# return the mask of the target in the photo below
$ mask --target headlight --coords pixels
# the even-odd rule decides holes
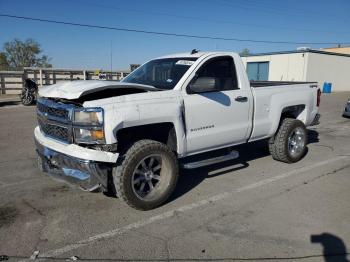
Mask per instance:
[[[74,139],[76,143],[98,144],[106,142],[105,141],[105,138],[103,129],[101,128],[97,129],[93,129],[79,128],[75,127],[74,130]]]
[[[75,124],[92,125],[102,125],[103,123],[103,109],[101,108],[87,108],[83,109],[76,109],[74,113],[74,122]]]
[[[103,108],[83,108],[81,109],[76,109],[74,112],[74,122],[73,126],[74,140],[76,143],[97,144],[105,143],[104,129],[103,128],[104,121]]]

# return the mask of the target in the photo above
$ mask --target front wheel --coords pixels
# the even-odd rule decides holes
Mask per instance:
[[[273,158],[276,160],[288,163],[294,163],[298,161],[305,155],[306,151],[306,147],[308,140],[306,127],[305,127],[304,123],[299,120],[294,119],[290,118],[284,118],[275,136],[269,140],[269,150]]]
[[[150,140],[141,140],[134,143],[128,150],[124,156],[122,162],[117,167],[113,169],[113,178],[118,197],[122,199],[131,207],[141,210],[149,210],[158,207],[166,201],[175,189],[178,177],[178,162],[176,156],[166,145],[156,141]]]

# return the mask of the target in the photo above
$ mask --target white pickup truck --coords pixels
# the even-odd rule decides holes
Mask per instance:
[[[61,83],[41,88],[37,105],[38,125],[34,132],[40,169],[50,175],[75,184],[88,191],[100,189],[114,193],[132,207],[143,210],[152,209],[164,203],[172,193],[177,183],[179,168],[195,168],[236,158],[240,156],[234,146],[266,138],[271,155],[274,159],[288,163],[292,163],[301,159],[306,152],[307,138],[306,126],[317,124],[319,118],[318,109],[320,101],[320,91],[316,83],[270,82],[249,82],[239,54],[228,52],[199,52],[195,52],[165,56],[147,62],[121,81],[77,81]]]

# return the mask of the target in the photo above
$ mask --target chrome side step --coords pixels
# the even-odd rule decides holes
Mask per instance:
[[[182,167],[186,169],[193,169],[197,168],[214,164],[226,161],[235,159],[239,157],[239,152],[235,150],[234,150],[229,153],[229,154],[221,156],[203,160],[195,162],[186,163],[182,164]]]

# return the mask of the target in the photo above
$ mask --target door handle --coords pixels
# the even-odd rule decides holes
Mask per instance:
[[[247,102],[248,100],[248,98],[247,97],[239,96],[235,98],[236,101],[241,102]]]

